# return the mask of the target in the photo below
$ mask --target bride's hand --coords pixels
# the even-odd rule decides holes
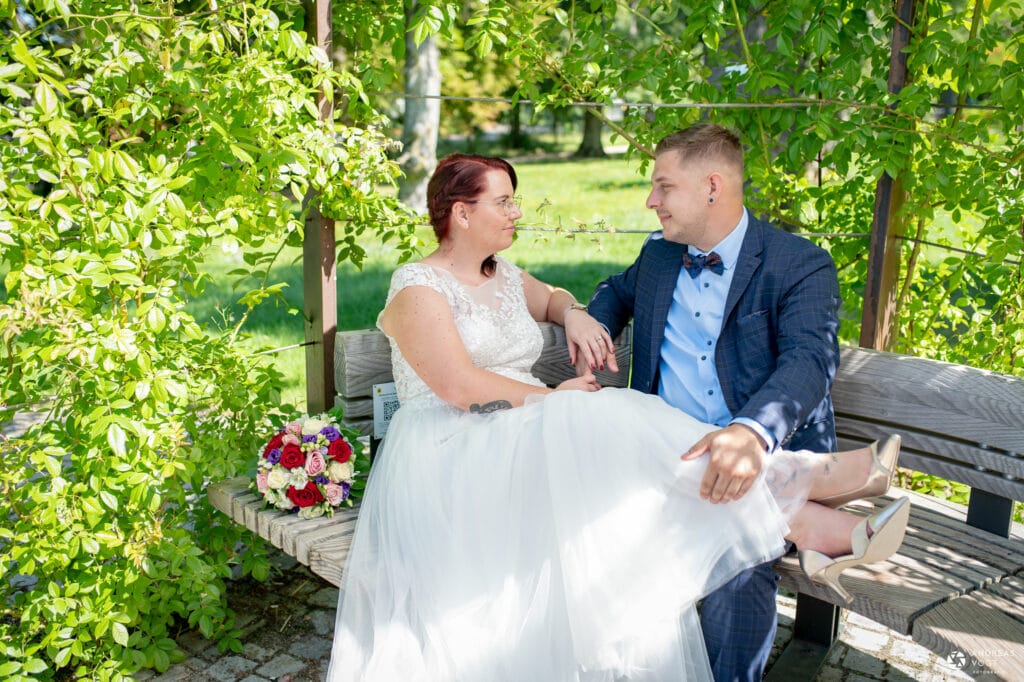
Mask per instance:
[[[587,371],[586,373],[578,377],[564,381],[557,386],[555,390],[580,390],[590,392],[598,391],[601,387],[592,372]]]
[[[579,367],[581,359],[589,370],[604,369],[605,365],[613,372],[618,372],[614,343],[605,328],[584,310],[573,309],[566,312],[564,326],[571,363]]]

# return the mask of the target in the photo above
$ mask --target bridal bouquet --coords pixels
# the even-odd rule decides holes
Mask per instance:
[[[343,504],[351,506],[362,485],[357,485],[357,464],[361,461],[362,447],[354,430],[340,428],[327,413],[313,417],[303,417],[289,423],[271,437],[264,447],[258,461],[255,485],[258,493],[269,506],[284,510],[297,510],[301,518],[314,518],[325,514],[332,515],[335,508]]]

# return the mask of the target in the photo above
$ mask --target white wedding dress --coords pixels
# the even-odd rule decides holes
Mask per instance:
[[[522,407],[485,414],[469,414],[443,402],[419,378],[392,343],[394,374],[401,403],[370,475],[342,583],[329,676],[331,681],[430,682],[533,682],[712,679],[694,604],[743,569],[782,555],[788,516],[806,497],[810,453],[779,453],[771,457],[767,475],[787,484],[769,487],[764,477],[738,502],[713,506],[697,495],[706,458],[683,463],[679,456],[702,435],[716,428],[697,422],[656,397],[623,388],[594,392],[560,391]],[[448,298],[462,340],[477,365],[519,381],[538,384],[529,372],[542,347],[541,333],[527,311],[520,270],[499,257],[496,275],[480,287],[464,286],[445,271],[420,263],[403,265],[394,274],[388,300],[407,286],[428,286]]]

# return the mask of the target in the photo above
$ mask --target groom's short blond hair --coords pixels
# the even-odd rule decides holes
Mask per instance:
[[[706,161],[719,161],[730,165],[742,179],[744,166],[742,145],[737,135],[725,127],[711,123],[700,123],[662,138],[655,147],[655,157],[670,151],[679,151],[681,162]]]

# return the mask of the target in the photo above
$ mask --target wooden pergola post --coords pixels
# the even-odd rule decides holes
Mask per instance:
[[[305,224],[303,247],[303,274],[306,363],[307,413],[317,414],[333,407],[335,398],[334,371],[334,345],[337,328],[337,298],[336,243],[334,220],[320,214],[315,198],[307,197],[309,208]],[[331,0],[305,0],[306,31],[310,42],[322,48],[327,55],[332,55]],[[333,103],[322,92],[317,96],[321,121],[333,121]]]
[[[898,241],[901,232],[898,214],[903,202],[903,182],[884,171],[877,184],[868,261],[868,268],[861,322],[860,347],[888,350],[895,344],[895,312],[900,261],[900,249]],[[893,30],[888,87],[890,93],[898,94],[907,82],[907,56],[905,50],[910,41],[911,30],[915,20],[917,0],[897,0],[895,8],[896,21]]]

